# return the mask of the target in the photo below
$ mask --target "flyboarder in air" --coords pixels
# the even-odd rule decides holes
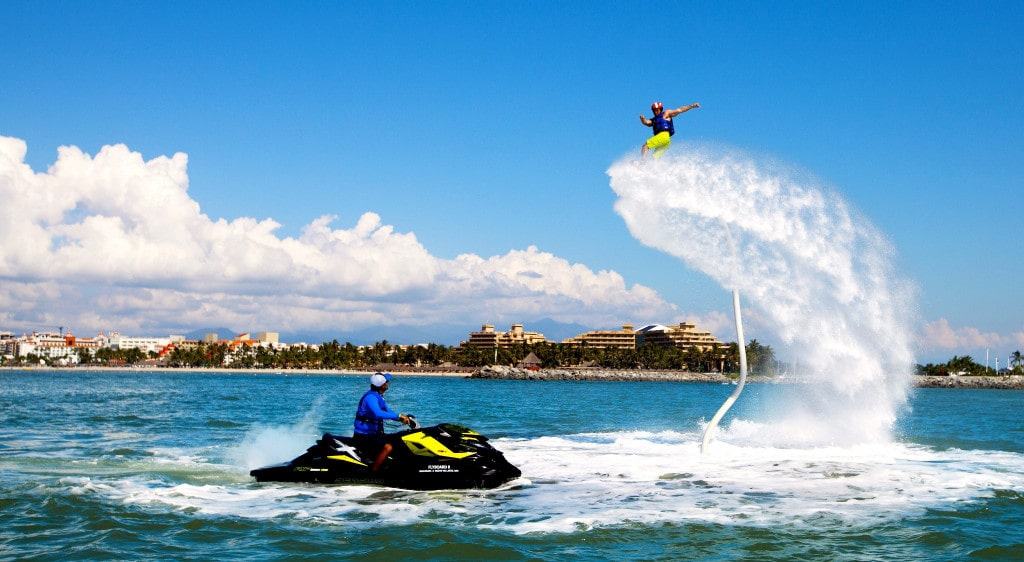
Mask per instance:
[[[651,107],[654,114],[653,120],[640,115],[640,119],[643,124],[653,129],[653,136],[642,145],[640,156],[645,157],[649,149],[654,149],[653,158],[658,160],[671,143],[670,138],[674,133],[673,117],[692,109],[700,107],[698,103],[680,107],[676,109],[664,110],[661,102],[654,102]]]

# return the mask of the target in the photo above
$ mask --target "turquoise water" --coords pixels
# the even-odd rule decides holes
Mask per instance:
[[[415,492],[373,487],[324,487],[254,483],[248,469],[294,457],[324,431],[349,432],[353,407],[366,385],[366,376],[171,373],[84,373],[64,371],[2,371],[0,385],[0,559],[380,559],[444,560],[461,559],[941,560],[966,559],[1005,560],[1024,559],[1024,394],[1011,391],[917,389],[890,440],[843,447],[800,440],[800,423],[785,421],[786,405],[800,399],[801,385],[749,385],[725,420],[708,456],[698,454],[702,427],[734,387],[710,384],[491,381],[398,376],[388,394],[389,404],[429,425],[455,420],[487,434],[525,476],[498,491]]]

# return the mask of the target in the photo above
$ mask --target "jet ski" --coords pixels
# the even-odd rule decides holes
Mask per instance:
[[[521,471],[505,459],[504,455],[490,444],[487,437],[461,425],[449,423],[423,428],[413,419],[412,429],[386,435],[386,440],[393,448],[387,459],[376,472],[372,471],[375,454],[359,450],[352,438],[326,433],[303,454],[291,461],[252,470],[250,474],[259,482],[292,482],[322,484],[368,484],[415,490],[461,489],[474,488],[495,488],[521,476]]]

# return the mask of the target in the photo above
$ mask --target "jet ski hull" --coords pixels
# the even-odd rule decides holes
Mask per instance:
[[[416,490],[483,488],[495,488],[521,476],[521,471],[506,460],[503,454],[489,443],[486,437],[467,428],[454,424],[442,424],[427,428],[418,428],[388,435],[386,439],[393,447],[390,456],[375,473],[372,469],[376,453],[360,450],[352,438],[326,433],[304,453],[291,461],[254,469],[249,473],[259,482],[289,482],[319,484],[360,484],[377,485]]]

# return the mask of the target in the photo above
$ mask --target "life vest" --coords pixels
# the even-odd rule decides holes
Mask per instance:
[[[672,118],[664,118],[664,110],[652,119],[652,128],[655,135],[661,132],[667,131],[671,137],[674,135],[674,126]]]

